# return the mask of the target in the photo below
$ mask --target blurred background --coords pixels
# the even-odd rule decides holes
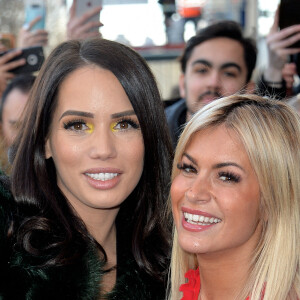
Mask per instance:
[[[131,46],[143,55],[148,62],[156,77],[163,99],[169,99],[176,95],[176,87],[179,75],[179,67],[177,59],[181,52],[185,42],[200,28],[216,20],[223,19],[230,19],[239,22],[243,28],[246,35],[256,39],[259,48],[258,67],[263,67],[266,53],[264,39],[272,24],[274,16],[279,0],[159,0],[103,0],[103,8],[101,12],[100,19],[104,25],[101,29],[102,37],[118,41]],[[66,39],[66,25],[72,0],[45,0],[47,9],[46,22],[46,29],[49,33],[49,44],[44,48],[46,55],[59,43]],[[19,30],[24,24],[25,13],[24,0],[0,0],[0,34],[8,33],[17,36]],[[185,15],[181,8],[189,1],[201,7],[196,15]]]

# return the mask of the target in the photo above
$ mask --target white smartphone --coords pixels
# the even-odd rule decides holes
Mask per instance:
[[[98,6],[102,6],[103,4],[103,0],[77,0],[76,3],[76,16],[78,17],[89,11],[94,8]],[[100,19],[100,13],[98,13],[87,20],[87,22],[98,22]],[[99,31],[99,28],[93,28],[89,31]]]
[[[29,24],[32,20],[39,16],[42,18],[33,26],[31,30],[44,29],[45,29],[46,8],[45,0],[25,0],[25,24]]]

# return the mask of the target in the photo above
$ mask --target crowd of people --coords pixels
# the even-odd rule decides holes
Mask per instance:
[[[1,150],[0,161],[0,299],[104,299],[211,300],[216,299],[275,300],[300,300],[300,159],[300,116],[295,100],[294,78],[296,66],[287,62],[290,56],[299,53],[300,49],[290,47],[300,36],[300,24],[279,31],[277,14],[267,39],[269,58],[267,66],[256,82],[252,75],[256,66],[257,50],[255,41],[244,36],[240,25],[234,21],[222,20],[201,29],[187,43],[180,58],[181,74],[178,82],[180,99],[169,105],[162,101],[155,77],[144,58],[129,46],[102,38],[100,32],[89,29],[102,27],[102,22],[88,21],[92,15],[99,13],[102,7],[96,7],[80,17],[76,17],[74,0],[66,30],[66,40],[55,47],[36,74],[14,75],[11,70],[24,64],[24,60],[9,61],[20,54],[22,50],[16,50],[0,57],[1,102],[0,107]],[[46,30],[29,31],[39,17],[19,31],[19,47],[47,44],[48,34]]]

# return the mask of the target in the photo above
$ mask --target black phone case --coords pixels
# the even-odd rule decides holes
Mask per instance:
[[[16,57],[9,61],[14,61],[23,58],[26,60],[26,64],[22,66],[16,68],[9,71],[15,74],[33,73],[34,72],[38,71],[41,67],[45,59],[44,56],[43,47],[39,46],[34,46],[36,47],[23,48],[22,51],[21,55],[20,55]],[[12,51],[14,50],[10,50],[5,52],[0,53],[0,57],[1,56],[8,52]]]

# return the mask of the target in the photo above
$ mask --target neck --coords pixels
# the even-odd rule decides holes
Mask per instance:
[[[116,254],[116,227],[115,222],[117,215],[119,211],[119,208],[105,209],[100,209],[92,208],[77,202],[78,203],[72,203],[74,209],[77,213],[84,223],[89,232],[94,238],[104,249],[108,254]]]
[[[235,299],[247,280],[249,272],[250,260],[246,257],[236,258],[238,257],[221,257],[209,255],[210,257],[203,257],[198,258],[199,264],[200,276],[201,282],[200,299],[203,300],[227,299],[228,300]]]

